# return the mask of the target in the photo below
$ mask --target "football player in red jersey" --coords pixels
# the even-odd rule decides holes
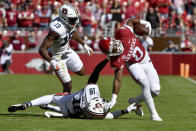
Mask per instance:
[[[133,78],[142,88],[142,92],[139,96],[132,98],[128,99],[130,104],[134,103],[138,104],[143,101],[145,100],[148,107],[151,113],[151,119],[157,121],[162,121],[157,112],[155,106],[152,96],[158,96],[160,92],[160,84],[158,75],[152,63],[147,51],[144,48],[140,42],[136,37],[133,30],[134,29],[134,25],[139,24],[144,24],[147,29],[148,27],[149,31],[149,35],[151,32],[151,25],[149,22],[142,20],[134,18],[135,19],[127,19],[124,25],[115,32],[115,39],[106,37],[101,40],[99,44],[101,51],[109,57],[111,66],[114,70],[115,74],[115,76],[113,84],[113,92],[111,101],[109,103],[111,108],[115,105],[118,93],[119,93],[122,81],[123,69],[124,65],[126,65],[126,68],[129,70],[130,74]],[[144,116],[143,112],[141,108],[138,108],[136,112],[137,115]]]

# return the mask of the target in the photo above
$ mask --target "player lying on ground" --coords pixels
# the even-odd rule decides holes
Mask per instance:
[[[160,90],[161,88],[158,75],[147,52],[144,48],[140,42],[136,37],[134,33],[134,30],[136,30],[136,24],[139,29],[141,31],[142,27],[146,28],[146,26],[149,30],[149,35],[151,31],[151,24],[148,22],[143,20],[137,19],[127,19],[125,23],[125,25],[118,29],[115,33],[115,39],[113,38],[106,37],[101,40],[99,44],[99,46],[103,53],[107,55],[110,59],[110,64],[113,69],[114,69],[115,75],[114,81],[113,84],[113,93],[111,101],[109,103],[111,108],[115,105],[118,93],[119,93],[122,81],[123,71],[124,65],[126,65],[126,67],[133,78],[142,88],[142,92],[139,96],[132,98],[128,99],[130,104],[134,103],[138,104],[143,101],[145,101],[151,113],[151,119],[155,121],[162,121],[162,120],[159,116],[156,110],[154,102],[152,97],[158,96],[160,94]],[[136,112],[138,115],[143,116],[143,112],[140,107]],[[141,25],[138,26],[138,24],[143,24]]]
[[[55,111],[56,112],[44,112],[47,117],[55,116],[53,117],[76,117],[93,118],[97,119],[98,118],[112,119],[131,112],[132,110],[136,110],[139,106],[135,106],[135,103],[128,106],[125,110],[117,111],[109,113],[107,112],[109,111],[108,104],[104,99],[100,97],[100,94],[99,89],[97,84],[96,84],[98,80],[100,71],[101,71],[108,62],[108,60],[106,59],[102,61],[102,62],[98,64],[91,75],[85,88],[75,93],[69,94],[63,93],[59,93],[51,95],[46,95],[26,103],[15,105],[10,106],[8,109],[9,112],[14,112],[18,110],[24,110],[32,106],[39,106],[43,109]],[[57,106],[49,105],[52,103],[56,105]]]

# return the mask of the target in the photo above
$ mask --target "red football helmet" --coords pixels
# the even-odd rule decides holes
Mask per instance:
[[[112,38],[108,37],[104,37],[99,43],[99,47],[101,51],[105,54],[109,56],[117,56],[121,54],[124,50],[124,48],[122,42],[120,40],[116,40]]]

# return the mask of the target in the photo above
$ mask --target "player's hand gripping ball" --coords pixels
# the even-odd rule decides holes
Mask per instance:
[[[145,27],[147,26],[143,24],[135,24],[134,27],[134,33],[137,35],[142,36],[149,35],[149,29]]]

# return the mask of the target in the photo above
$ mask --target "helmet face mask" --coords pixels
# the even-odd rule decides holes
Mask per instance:
[[[100,48],[103,53],[109,56],[118,56],[123,53],[124,49],[122,42],[120,40],[116,40],[112,38],[105,37],[100,41],[99,46]]]
[[[105,106],[107,102],[103,99],[101,98],[97,98],[97,97],[93,99],[88,103],[88,104],[84,112],[86,117],[96,119],[103,119],[107,113],[106,109],[105,111]]]
[[[121,41],[119,40],[112,40],[110,41],[109,52],[109,56],[117,56],[121,54],[124,50],[124,48]]]
[[[68,3],[70,4],[64,4],[64,5],[60,7],[59,12],[59,16],[62,21],[69,27],[74,28],[72,27],[76,27],[80,25],[80,13],[78,8],[72,4]]]

